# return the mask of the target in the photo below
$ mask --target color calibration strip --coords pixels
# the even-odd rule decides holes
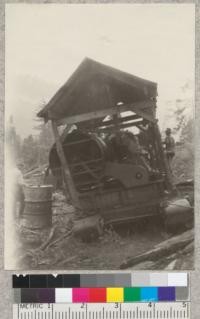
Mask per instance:
[[[92,274],[60,274],[56,276],[52,275],[13,275],[13,288],[80,288],[89,287],[87,288],[112,287],[185,287],[189,286],[188,281],[188,273],[178,272],[153,272],[149,273],[143,272],[136,272],[132,273],[110,273],[102,274],[104,273]]]
[[[189,299],[189,291],[188,287],[127,287],[123,288],[119,287],[109,287],[107,288],[22,288],[14,289],[14,303],[83,303],[108,303],[141,302],[161,302],[188,301]]]

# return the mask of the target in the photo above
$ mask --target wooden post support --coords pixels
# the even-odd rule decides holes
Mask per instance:
[[[72,201],[72,203],[76,209],[81,209],[81,207],[78,195],[75,187],[74,182],[71,175],[67,161],[64,153],[62,144],[60,140],[60,136],[58,130],[56,122],[52,120],[51,122],[52,124],[52,128],[55,140],[57,152],[63,169],[65,186],[66,199],[68,195],[68,190]]]
[[[114,125],[114,129],[116,134],[120,131],[119,122],[119,114],[120,116],[119,108],[115,103],[112,93],[109,86],[107,85],[106,84],[105,88],[107,96],[109,107],[114,108],[116,108],[116,112],[114,113],[113,113],[112,117],[112,121]]]
[[[155,124],[154,125],[155,131],[159,148],[160,152],[160,155],[163,162],[163,165],[165,169],[166,173],[166,177],[167,187],[169,191],[173,191],[175,187],[174,187],[172,174],[169,168],[169,166],[167,160],[166,155],[163,149],[162,141],[160,131],[157,123]]]

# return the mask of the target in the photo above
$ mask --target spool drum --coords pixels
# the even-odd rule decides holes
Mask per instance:
[[[165,209],[165,223],[166,229],[172,232],[179,232],[179,230],[186,229],[193,227],[194,216],[194,212],[192,207],[187,199],[183,198],[184,199],[177,199],[171,202]]]

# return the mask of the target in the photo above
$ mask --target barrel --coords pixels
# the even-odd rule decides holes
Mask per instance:
[[[32,185],[38,185],[38,186],[43,184],[44,179],[45,175],[43,172],[41,173],[37,173],[36,175],[36,173],[31,176],[31,179]]]
[[[51,185],[29,186],[27,184],[25,187],[24,185],[25,206],[21,222],[22,226],[32,229],[37,229],[49,227],[52,225],[52,194],[53,186]]]

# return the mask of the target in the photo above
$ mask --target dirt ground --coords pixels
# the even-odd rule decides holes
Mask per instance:
[[[133,224],[128,227],[120,227],[113,229],[106,229],[102,237],[95,241],[87,243],[83,242],[79,239],[71,235],[67,236],[72,226],[74,213],[73,207],[65,203],[64,197],[61,193],[57,193],[53,205],[53,228],[42,230],[28,230],[18,224],[17,237],[18,248],[15,252],[15,256],[17,268],[24,269],[88,269],[92,270],[115,269],[119,269],[121,263],[128,258],[152,249],[155,245],[166,239],[166,234],[161,231],[156,224],[144,222],[137,224]],[[45,243],[47,243],[45,248]]]
[[[72,206],[66,204],[65,199],[61,192],[54,195],[53,210],[53,227],[41,230],[29,230],[23,227],[18,224],[17,233],[17,249],[15,252],[16,268],[21,269],[57,269],[90,270],[115,270],[120,269],[120,265],[126,260],[139,254],[141,254],[154,248],[154,246],[172,236],[165,233],[162,228],[151,221],[146,221],[113,229],[109,228],[105,230],[103,236],[97,240],[87,243],[83,242],[79,239],[71,235],[71,228],[73,224],[74,210]],[[154,265],[148,262],[146,264],[135,266],[134,269],[154,269]],[[192,260],[190,255],[187,260],[184,256],[185,268],[192,269]],[[162,264],[162,259],[155,265],[163,270],[170,261],[166,260]]]

